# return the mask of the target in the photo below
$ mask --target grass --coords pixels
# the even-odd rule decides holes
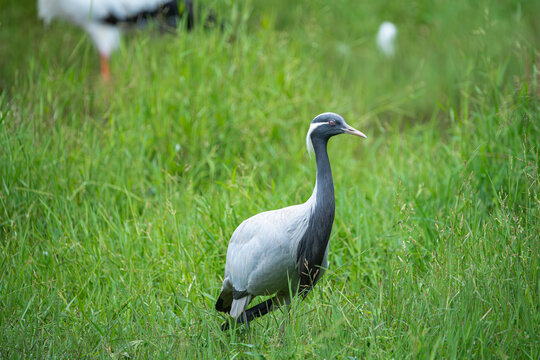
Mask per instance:
[[[224,30],[160,36],[151,31],[128,34],[112,61],[113,82],[101,84],[97,55],[85,33],[60,21],[45,29],[36,19],[32,0],[0,6],[0,355],[5,358],[465,358],[539,359],[540,355],[539,266],[540,200],[538,159],[540,140],[537,2],[512,1],[372,3],[340,0],[336,2],[239,2],[209,3],[227,19]],[[255,213],[304,201],[312,192],[315,168],[305,151],[304,138],[311,118],[323,111],[336,111],[369,137],[364,141],[343,136],[332,139],[329,148],[336,189],[336,218],[331,239],[329,272],[304,302],[295,301],[289,315],[278,311],[253,323],[250,336],[241,328],[223,334],[219,329],[224,317],[212,309],[221,284],[228,239],[239,222]],[[378,54],[372,41],[379,22],[392,19],[399,28],[397,57],[387,60]]]

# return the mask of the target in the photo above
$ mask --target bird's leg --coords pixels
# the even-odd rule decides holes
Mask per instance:
[[[251,342],[251,332],[248,320],[247,321],[246,311],[244,308],[243,316],[247,329],[248,337],[248,341]]]
[[[283,342],[283,336],[285,328],[285,325],[288,320],[289,316],[289,306],[286,306],[286,315],[284,320],[280,328],[279,338],[280,342]]]
[[[272,311],[277,307],[276,304],[277,296],[276,296],[250,308],[246,310],[246,321],[250,321],[254,319],[255,318],[263,316]]]
[[[248,330],[249,333],[250,330],[249,321],[248,321],[246,313],[246,310],[244,310],[243,315],[243,323],[244,321]]]
[[[243,316],[240,316],[237,320],[238,324],[244,323],[249,324],[249,322],[255,318],[262,316],[275,309],[275,301],[277,300],[277,296],[267,300],[244,311]],[[221,331],[225,331],[229,329],[229,322],[224,322],[221,327]]]
[[[263,316],[279,307],[283,303],[289,306],[290,304],[290,296],[275,296],[248,309],[244,311],[243,316],[238,317],[237,324],[246,323],[249,329],[249,322],[258,317]],[[225,331],[229,329],[229,322],[224,322],[221,327],[221,331]]]
[[[280,333],[279,337],[281,343],[283,339],[283,337],[284,331],[286,322],[288,322],[290,317],[290,306],[291,300],[290,296],[288,296],[283,298],[285,306],[286,313],[285,314],[285,318],[280,328]]]
[[[110,76],[109,60],[109,56],[105,54],[101,53],[100,52],[100,57],[101,73],[102,79],[106,82],[110,81],[111,74]]]

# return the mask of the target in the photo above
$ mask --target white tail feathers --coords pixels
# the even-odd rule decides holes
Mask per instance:
[[[231,307],[230,314],[234,319],[237,319],[245,310],[251,300],[251,295],[248,295],[242,298],[233,300]]]

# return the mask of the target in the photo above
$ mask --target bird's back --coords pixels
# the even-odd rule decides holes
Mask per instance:
[[[298,276],[296,268],[296,252],[299,242],[307,228],[311,211],[311,205],[309,201],[306,203],[277,210],[260,213],[246,220],[236,229],[231,238],[229,245],[225,270],[225,278],[229,280],[236,290],[244,290],[253,295],[262,295],[274,293],[288,287],[288,279],[295,280]]]
[[[102,20],[112,16],[121,19],[129,18],[145,11],[151,11],[167,1],[161,0],[38,0],[38,14],[41,19],[48,23],[55,18],[60,18],[72,21],[78,24],[83,24],[93,20]]]

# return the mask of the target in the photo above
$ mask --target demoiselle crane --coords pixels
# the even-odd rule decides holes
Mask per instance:
[[[257,317],[262,316],[284,304],[290,304],[290,290],[305,297],[323,274],[328,265],[327,261],[329,240],[334,219],[335,205],[333,180],[327,150],[327,142],[333,135],[350,134],[365,138],[364,134],[348,125],[340,115],[333,113],[324,113],[317,116],[312,120],[306,139],[308,150],[315,153],[317,169],[315,187],[311,196],[305,203],[267,212],[260,213],[242,222],[235,230],[230,240],[227,253],[224,278],[221,292],[215,306],[217,311],[228,313],[239,323],[247,323]],[[275,295],[275,296],[247,310],[248,303],[256,296]],[[228,329],[228,321],[222,325],[222,330]]]
[[[55,18],[66,20],[84,29],[90,36],[95,44],[100,55],[101,73],[104,80],[110,79],[110,73],[108,61],[112,52],[118,48],[120,44],[121,27],[130,24],[144,24],[150,18],[157,18],[163,23],[172,27],[176,26],[177,20],[186,14],[185,22],[188,30],[194,26],[193,0],[79,0],[38,0],[38,16],[48,24]]]

